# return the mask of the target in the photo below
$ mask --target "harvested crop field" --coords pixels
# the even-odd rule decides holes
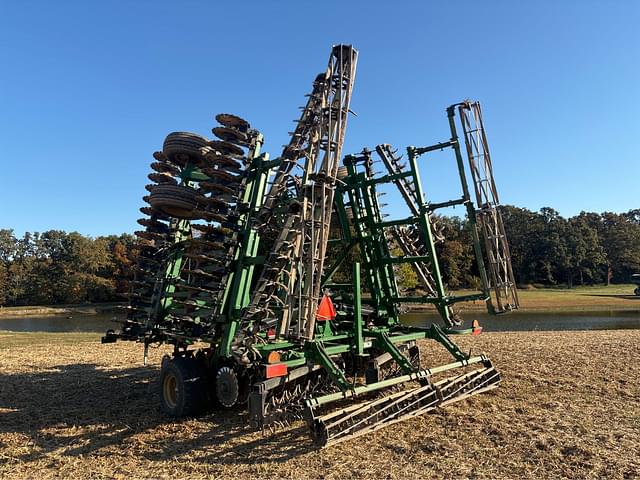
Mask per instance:
[[[536,478],[632,478],[640,476],[640,330],[612,331],[528,333],[490,333],[460,340],[461,346],[488,353],[503,374],[503,383],[497,390],[324,450],[315,450],[301,427],[270,434],[250,431],[238,411],[183,421],[170,421],[159,412],[155,381],[163,349],[151,350],[151,367],[141,366],[141,345],[123,343],[105,346],[74,334],[67,343],[63,334],[0,334],[2,361],[0,365],[0,477],[5,478],[39,477],[196,478],[211,476],[227,478],[343,478],[358,477],[381,478],[419,477]],[[27,335],[34,335],[30,345]]]

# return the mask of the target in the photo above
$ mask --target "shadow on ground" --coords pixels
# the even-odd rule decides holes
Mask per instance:
[[[63,456],[109,455],[125,447],[151,460],[168,460],[188,454],[190,461],[225,464],[285,462],[292,457],[314,449],[301,428],[262,434],[247,427],[244,416],[238,411],[226,411],[224,415],[213,413],[195,420],[174,421],[160,412],[156,381],[158,369],[146,367],[122,369],[105,369],[93,364],[70,364],[57,366],[37,373],[0,374],[0,434],[23,445],[0,445],[16,461],[33,461],[48,455]]]
[[[640,296],[638,296],[634,294],[585,294],[586,296],[597,297],[601,297],[612,298],[630,300],[636,300],[640,301]]]

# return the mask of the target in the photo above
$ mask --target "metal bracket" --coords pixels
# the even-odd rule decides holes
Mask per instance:
[[[316,362],[317,361],[325,370],[340,389],[342,391],[351,390],[352,386],[347,380],[343,372],[335,363],[328,354],[321,342],[315,341],[310,341],[305,343],[305,347]]]
[[[400,367],[405,374],[409,374],[418,371],[411,363],[399,350],[390,339],[387,331],[383,330],[380,331],[376,330],[367,330],[366,335],[376,338],[377,346],[384,351],[389,353],[393,359]]]
[[[452,342],[443,330],[436,324],[432,324],[429,330],[428,334],[430,338],[437,341],[445,347],[452,355],[455,359],[459,361],[467,360],[472,357],[470,354],[466,354],[460,350],[460,349],[456,344]]]

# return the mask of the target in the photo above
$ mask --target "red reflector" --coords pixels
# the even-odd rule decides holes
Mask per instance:
[[[472,335],[478,335],[482,332],[482,328],[480,325],[478,320],[473,320],[472,325]]]
[[[277,364],[272,364],[266,365],[266,378],[270,378],[283,376],[287,374],[287,366],[281,362]]]
[[[334,320],[337,313],[335,308],[329,296],[324,295],[319,305],[317,312],[317,321],[325,321]]]

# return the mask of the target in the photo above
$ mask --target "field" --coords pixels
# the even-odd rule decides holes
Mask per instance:
[[[0,334],[3,361],[0,365],[0,478],[141,478],[200,478],[211,476],[226,478],[430,478],[523,478],[632,478],[640,476],[640,368],[638,364],[639,331],[620,331],[541,333],[491,333],[459,340],[463,347],[489,353],[505,380],[498,390],[325,450],[314,450],[301,425],[273,434],[250,431],[239,411],[183,421],[170,421],[159,412],[155,382],[162,349],[151,350],[151,366],[143,368],[140,344],[100,345],[92,334]],[[439,359],[435,351],[429,358]]]
[[[633,295],[636,285],[628,284],[600,286],[581,286],[570,289],[566,288],[541,288],[519,289],[518,294],[522,310],[531,311],[559,311],[568,312],[610,310],[640,310],[640,296]],[[464,310],[485,311],[485,302],[474,302],[463,305]],[[472,292],[466,291],[451,292],[458,295]]]
[[[22,317],[33,316],[78,314],[89,315],[107,312],[111,312],[117,310],[119,306],[124,305],[122,302],[105,302],[107,303],[85,304],[57,305],[36,305],[22,306],[4,307],[0,306],[0,318],[5,317]]]
[[[578,287],[572,289],[560,288],[547,288],[527,290],[519,290],[518,294],[521,302],[521,307],[526,310],[560,310],[565,311],[569,310],[620,309],[640,309],[640,297],[633,294],[635,285],[612,285],[610,286]]]

